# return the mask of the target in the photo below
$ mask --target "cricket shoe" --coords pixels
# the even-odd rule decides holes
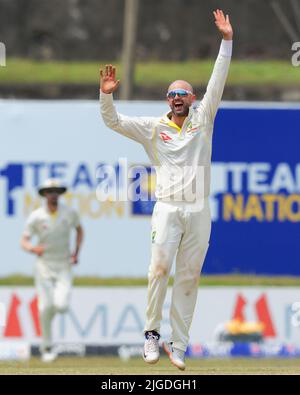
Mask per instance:
[[[50,363],[54,361],[57,357],[57,354],[50,349],[52,348],[46,348],[41,354],[41,358],[42,362],[46,363]]]
[[[159,342],[160,334],[155,331],[146,331],[145,334],[145,341],[144,346],[143,357],[144,361],[150,364],[154,364],[158,362],[159,358]]]
[[[181,370],[185,370],[186,365],[185,364],[185,352],[181,350],[174,347],[172,342],[166,343],[168,342],[164,342],[163,344],[163,348],[164,350],[167,354],[172,364]]]

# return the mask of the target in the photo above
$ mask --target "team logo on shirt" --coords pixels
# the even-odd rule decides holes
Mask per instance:
[[[192,124],[192,121],[189,121],[187,124],[187,128],[186,132],[188,135],[192,135],[200,131],[198,126],[196,124],[196,126]]]
[[[198,132],[199,132],[199,128],[197,127],[193,127],[195,128],[188,129],[186,133],[189,135],[192,135]]]
[[[165,142],[169,140],[172,140],[172,138],[164,132],[161,132],[159,135],[161,139]]]

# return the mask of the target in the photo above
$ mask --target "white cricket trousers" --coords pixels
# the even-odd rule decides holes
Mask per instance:
[[[208,248],[211,229],[211,219],[208,198],[205,198],[201,212],[191,204],[187,204],[183,202],[175,203],[156,202],[154,209],[151,223],[152,231],[152,241],[151,260],[148,277],[148,302],[146,314],[146,322],[144,331],[156,330],[160,334],[160,325],[162,317],[162,310],[167,290],[169,276],[173,261],[176,254],[176,264],[170,311],[170,322],[172,331],[170,340],[175,348],[185,351],[189,341],[189,331],[196,303],[199,279],[201,271]]]
[[[51,332],[52,321],[56,313],[63,313],[67,311],[69,305],[72,282],[71,264],[67,262],[46,262],[42,259],[39,259],[36,264],[35,275],[35,282],[38,298],[38,305],[42,336],[41,352],[43,352],[46,348],[51,347],[52,343],[52,330]]]

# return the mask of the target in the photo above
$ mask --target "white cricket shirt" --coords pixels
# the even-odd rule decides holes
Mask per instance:
[[[38,244],[41,244],[45,246],[45,252],[41,258],[43,261],[60,262],[70,262],[70,236],[72,228],[77,228],[80,224],[79,216],[76,211],[63,205],[59,205],[57,211],[54,215],[50,213],[46,207],[41,207],[33,211],[29,216],[25,226],[24,235],[32,238],[35,234],[38,238]]]
[[[156,198],[160,201],[174,201],[193,202],[208,197],[210,188],[210,172],[212,148],[212,138],[214,121],[221,99],[230,64],[232,49],[232,41],[222,40],[219,53],[203,99],[198,106],[194,108],[190,107],[189,112],[181,129],[171,122],[169,113],[161,118],[145,117],[130,117],[117,113],[113,101],[113,95],[100,92],[100,109],[105,124],[110,128],[142,144],[156,170],[157,179],[156,188]]]

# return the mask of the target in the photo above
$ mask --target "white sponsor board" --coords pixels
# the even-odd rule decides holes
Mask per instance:
[[[97,101],[32,101],[0,100],[0,118],[1,122],[0,133],[0,234],[5,235],[5,243],[1,243],[0,261],[0,276],[15,273],[32,274],[34,257],[22,251],[20,247],[20,239],[26,218],[35,207],[38,200],[37,185],[47,178],[56,177],[69,187],[69,194],[61,200],[79,211],[85,232],[85,238],[79,264],[75,269],[77,275],[122,276],[146,276],[148,268],[150,253],[150,216],[132,216],[130,205],[124,202],[101,203],[96,198],[96,170],[99,165],[117,166],[120,158],[128,158],[128,165],[139,164],[150,164],[142,146],[108,129],[103,123]],[[160,115],[167,111],[166,103],[139,102],[139,103],[118,103],[119,111],[131,115]]]
[[[5,304],[0,302],[0,327],[1,327],[5,326],[6,320],[6,308]]]
[[[251,321],[259,320],[265,323],[265,340],[269,342],[286,342],[300,345],[300,296],[298,288],[218,287],[200,287],[196,309],[190,333],[190,343],[195,344],[214,341],[214,333],[219,324],[232,319],[236,310],[244,320]],[[145,319],[147,292],[146,287],[110,287],[88,288],[74,287],[70,309],[66,315],[56,316],[53,327],[54,341],[59,342],[108,345],[139,344],[143,343],[143,327]],[[0,287],[0,301],[6,305],[7,315],[6,326],[0,329],[0,341],[20,340],[36,344],[40,342],[37,314],[36,294],[34,288],[18,287]],[[164,306],[161,330],[162,338],[168,338],[170,333],[169,320],[169,312],[172,290],[169,288]]]

